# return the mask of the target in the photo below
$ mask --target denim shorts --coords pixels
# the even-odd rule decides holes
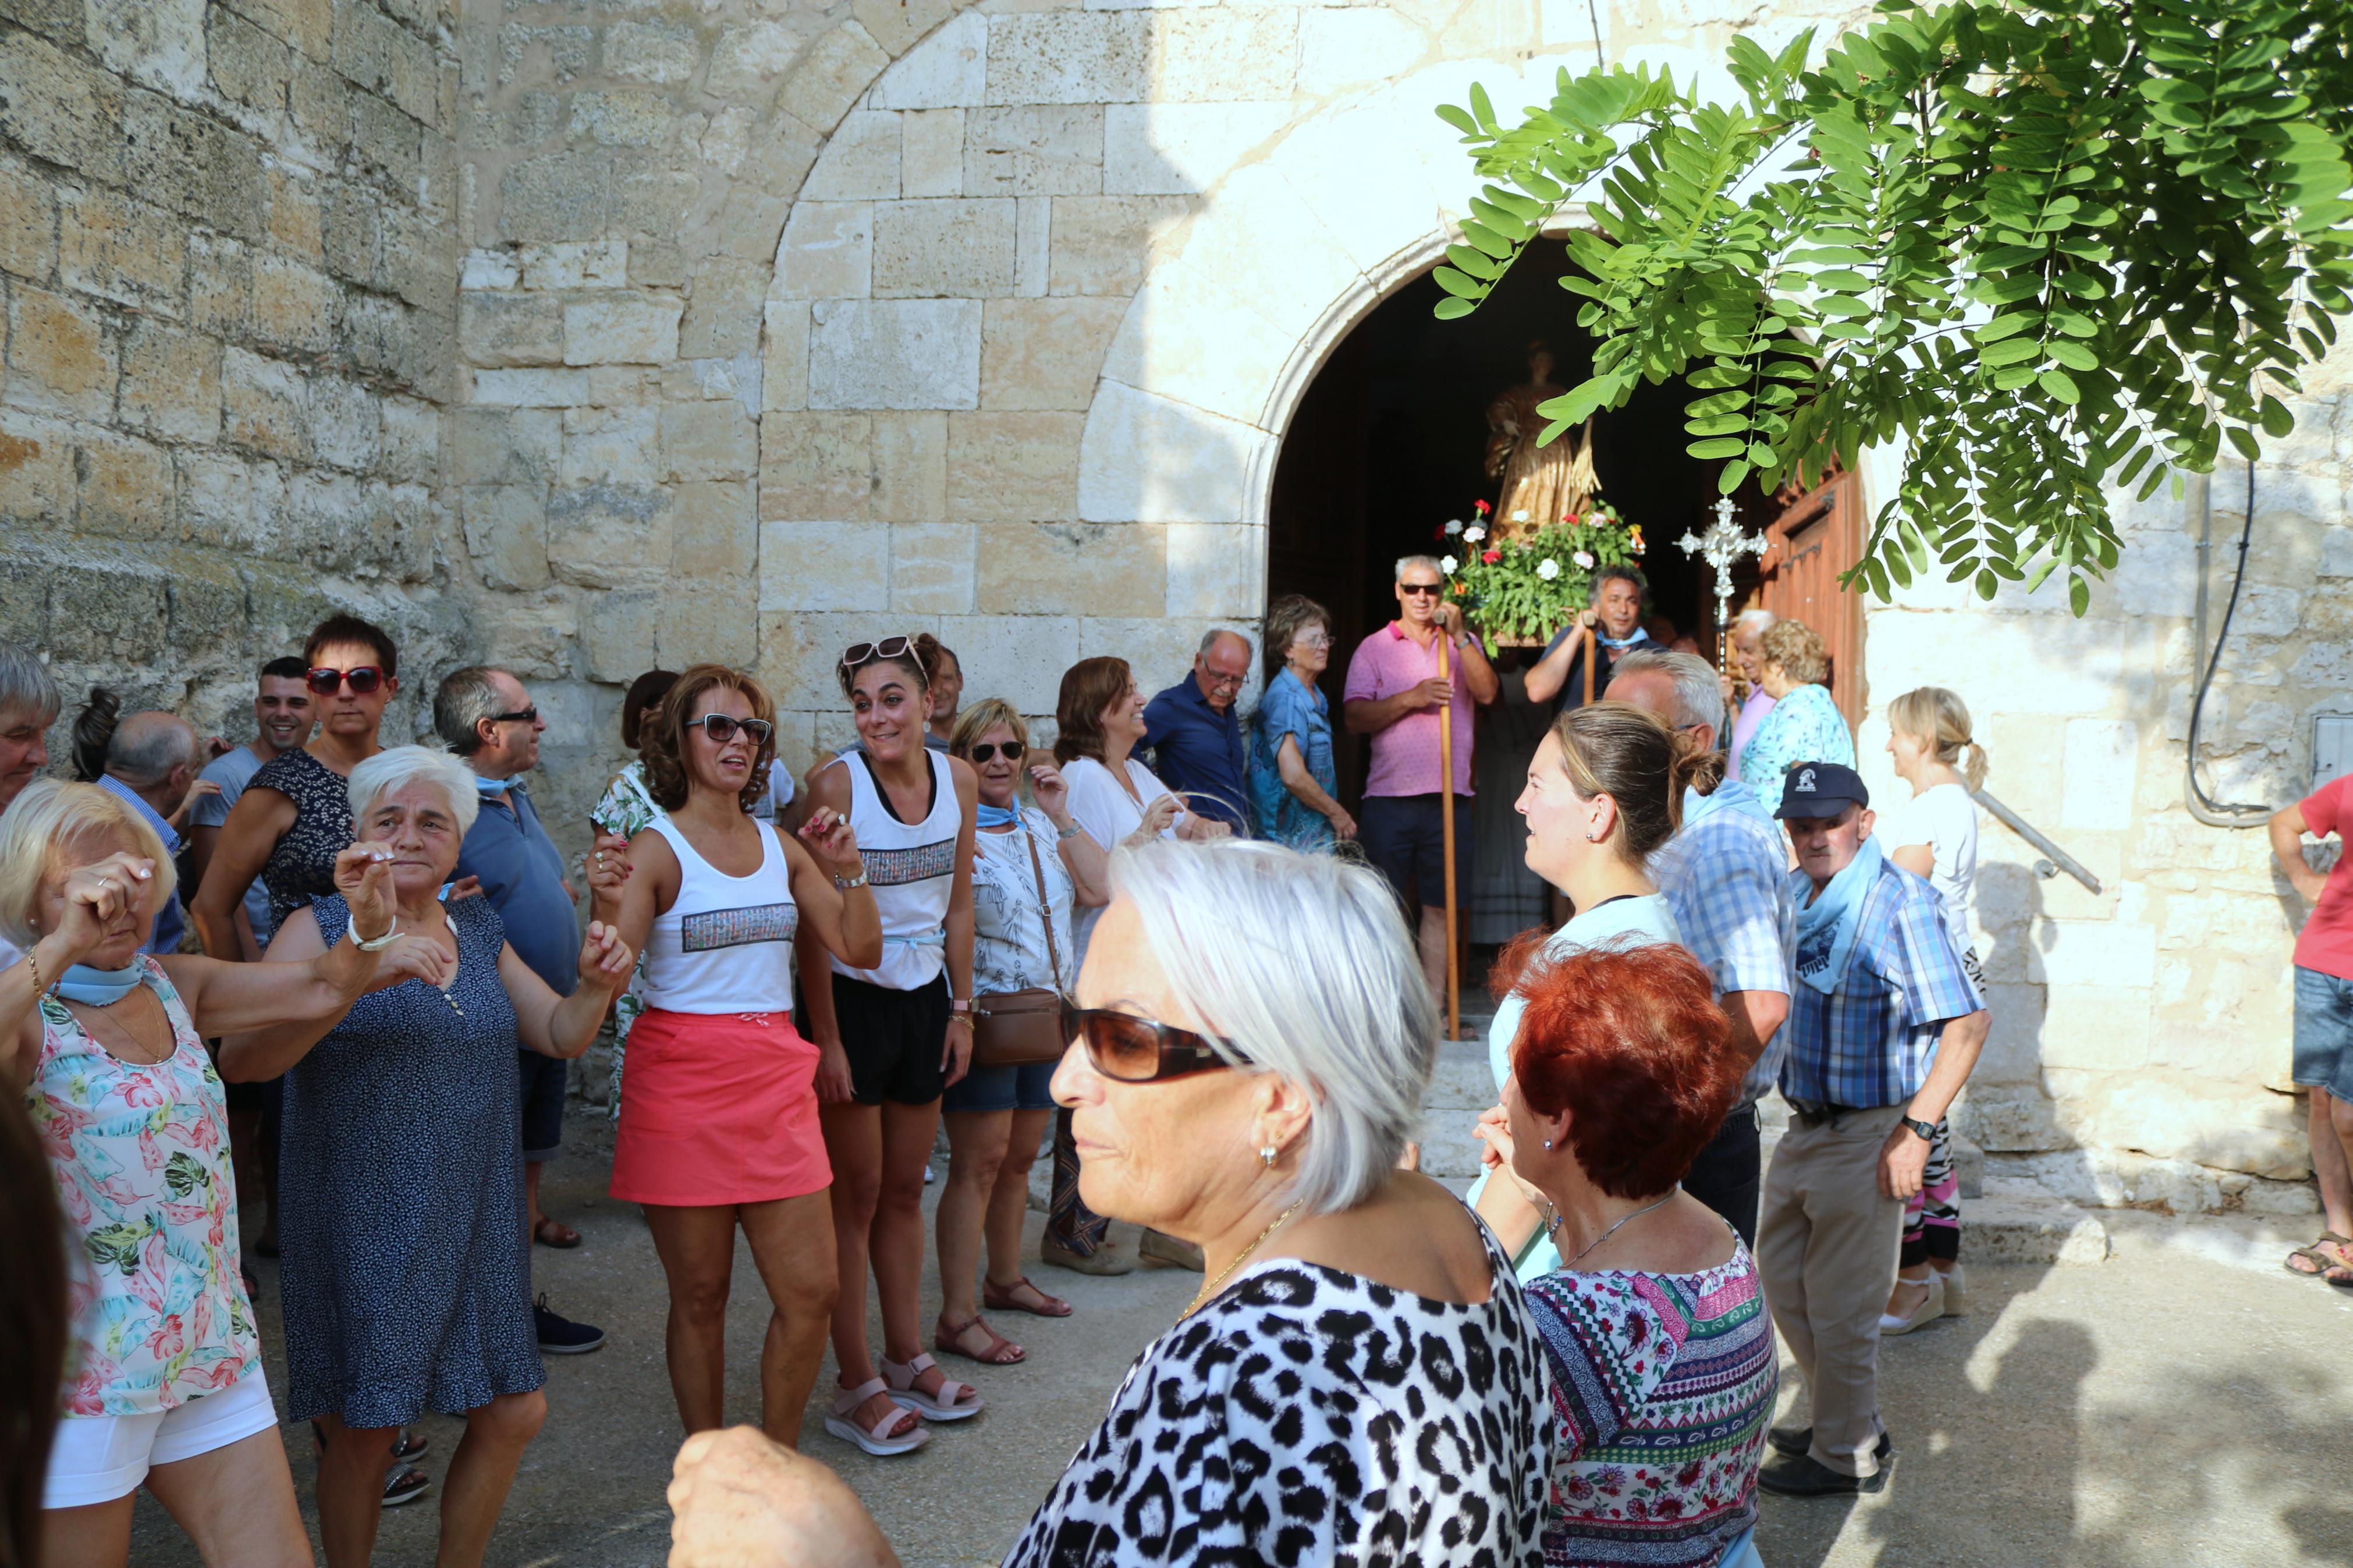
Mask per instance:
[[[2292,1081],[2298,1086],[2323,1088],[2338,1098],[2353,1100],[2353,981],[2298,966],[2295,970],[2295,993]]]
[[[1021,1066],[976,1070],[945,1089],[941,1104],[944,1112],[988,1112],[1053,1109],[1050,1084],[1059,1061],[1050,1061]]]

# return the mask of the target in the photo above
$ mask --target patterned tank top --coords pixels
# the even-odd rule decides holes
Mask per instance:
[[[334,891],[333,868],[336,856],[355,840],[347,781],[299,746],[269,762],[255,773],[246,788],[273,790],[288,797],[296,805],[296,820],[275,844],[260,875],[269,895],[273,924],[281,928],[289,913]]]
[[[172,983],[153,957],[142,957],[142,980],[162,1000],[175,1040],[173,1055],[157,1064],[124,1063],[94,1040],[60,1000],[41,998],[42,1051],[27,1092],[27,1108],[49,1158],[65,1213],[81,1245],[70,1294],[75,1340],[63,1405],[70,1415],[153,1415],[232,1384],[258,1363],[258,1336],[240,1277],[237,1209],[222,1084]]]

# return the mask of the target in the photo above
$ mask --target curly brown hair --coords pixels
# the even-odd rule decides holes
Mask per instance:
[[[1124,658],[1103,656],[1081,660],[1067,670],[1061,679],[1057,704],[1058,736],[1053,750],[1058,763],[1066,764],[1082,756],[1101,762],[1103,749],[1103,712],[1113,703],[1121,700],[1134,683],[1131,668]]]
[[[742,693],[753,709],[753,717],[772,725],[770,736],[758,749],[740,799],[744,810],[750,813],[766,792],[768,772],[776,758],[774,702],[762,685],[748,675],[722,664],[699,664],[681,673],[663,699],[657,716],[641,728],[639,739],[649,795],[667,812],[683,808],[691,792],[691,779],[683,760],[683,729],[705,694],[725,688]]]
[[[1289,647],[1302,632],[1311,626],[1321,626],[1328,637],[1334,628],[1331,615],[1323,605],[1303,595],[1289,594],[1277,597],[1268,608],[1262,640],[1267,679],[1271,681],[1286,665]]]
[[[1830,673],[1829,651],[1825,640],[1799,620],[1784,617],[1767,629],[1760,637],[1760,650],[1765,662],[1779,664],[1787,679],[1796,685],[1821,684]]]

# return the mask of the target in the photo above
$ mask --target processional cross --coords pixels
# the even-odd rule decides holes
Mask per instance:
[[[1727,495],[1715,503],[1715,520],[1703,534],[1686,531],[1678,542],[1687,553],[1696,554],[1715,568],[1720,658],[1723,668],[1729,669],[1729,605],[1733,593],[1732,568],[1743,554],[1762,555],[1769,546],[1767,538],[1746,534],[1734,520],[1736,502]]]

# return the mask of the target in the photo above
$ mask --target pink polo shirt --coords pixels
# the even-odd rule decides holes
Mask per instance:
[[[1406,716],[1371,736],[1371,759],[1364,791],[1366,796],[1398,796],[1434,794],[1440,790],[1440,710],[1434,706]],[[1425,647],[1393,622],[1365,638],[1350,659],[1344,691],[1344,701],[1380,700],[1439,675],[1439,634]],[[1472,748],[1475,706],[1465,683],[1459,648],[1449,654],[1453,686],[1452,752],[1455,794],[1472,795]]]

